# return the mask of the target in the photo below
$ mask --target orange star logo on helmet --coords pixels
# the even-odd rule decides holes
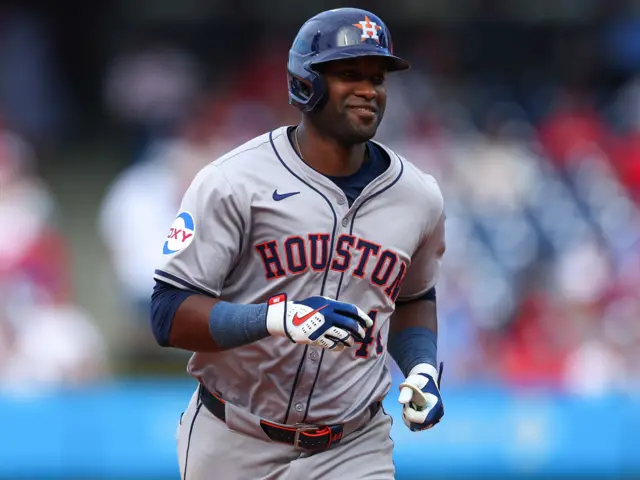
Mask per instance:
[[[372,39],[379,43],[379,38],[377,33],[382,27],[371,21],[367,15],[364,20],[352,25],[362,30],[361,39],[362,43],[363,42],[368,39]]]

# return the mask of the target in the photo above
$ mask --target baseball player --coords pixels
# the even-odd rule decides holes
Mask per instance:
[[[186,192],[163,248],[164,261],[155,272],[156,285],[152,298],[151,321],[158,344],[192,351],[187,370],[199,383],[178,425],[177,438],[180,471],[183,480],[242,479],[394,479],[390,418],[380,404],[392,386],[386,363],[388,353],[406,376],[399,393],[404,423],[413,431],[428,429],[438,423],[444,412],[439,387],[435,282],[444,248],[443,198],[435,180],[380,143],[372,141],[385,112],[387,73],[409,69],[409,63],[393,54],[389,30],[377,15],[360,9],[346,8],[322,12],[304,23],[288,54],[289,101],[303,112],[299,125],[282,127],[255,138],[214,161],[199,172]]]

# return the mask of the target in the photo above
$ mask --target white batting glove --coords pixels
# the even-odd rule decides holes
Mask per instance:
[[[268,302],[267,319],[267,329],[272,336],[279,336],[286,337],[294,343],[316,346],[335,351],[340,351],[354,344],[354,338],[361,341],[365,338],[365,329],[374,326],[371,318],[356,306],[352,304],[333,300],[327,297],[313,296],[301,301],[287,301],[286,293],[270,298]]]
[[[404,382],[400,384],[399,403],[403,404],[403,421],[411,431],[417,431],[429,429],[438,423],[444,414],[444,407],[439,388],[439,377],[437,369],[431,365],[424,363],[415,366],[410,372]]]

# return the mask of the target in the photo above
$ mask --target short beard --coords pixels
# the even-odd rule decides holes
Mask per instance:
[[[364,143],[372,139],[375,135],[382,119],[382,112],[379,112],[379,116],[375,124],[364,128],[358,128],[348,121],[345,114],[341,115],[336,112],[326,112],[326,106],[317,111],[315,110],[309,114],[309,119],[317,131],[326,137],[334,139],[342,146],[347,147]]]

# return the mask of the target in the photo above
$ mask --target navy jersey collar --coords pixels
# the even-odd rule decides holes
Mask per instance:
[[[302,176],[308,181],[337,192],[342,192],[340,188],[329,178],[311,167],[298,156],[289,139],[288,130],[295,125],[288,125],[278,128],[272,132],[273,146],[277,153],[285,164],[294,171]],[[382,188],[395,181],[402,169],[401,162],[397,155],[380,143],[371,141],[376,145],[383,149],[388,155],[390,162],[389,166],[384,173],[375,179],[367,188]]]

